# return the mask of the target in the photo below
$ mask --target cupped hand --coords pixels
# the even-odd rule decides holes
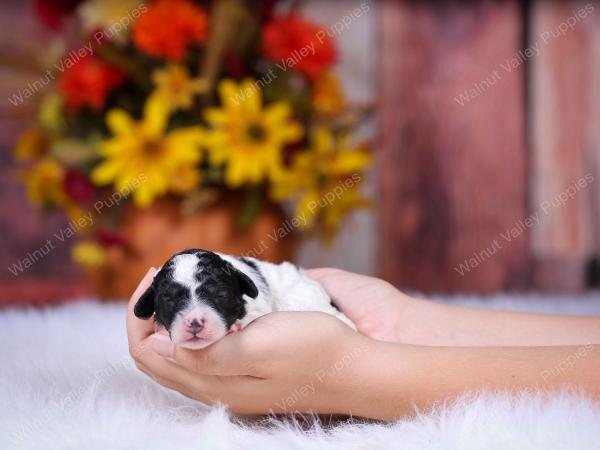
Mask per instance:
[[[257,319],[240,332],[230,334],[203,350],[189,350],[174,346],[166,336],[154,334],[153,322],[138,319],[133,313],[133,305],[151,282],[154,273],[150,270],[130,300],[127,316],[127,326],[130,352],[138,368],[164,386],[208,404],[223,402],[234,412],[246,414],[305,412],[348,414],[352,412],[352,398],[347,394],[354,384],[360,360],[369,348],[369,339],[355,332],[333,316],[316,312],[281,312],[268,314]]]
[[[307,270],[304,273],[322,285],[338,308],[356,324],[358,331],[367,336],[376,339],[389,342],[411,342],[409,330],[412,326],[408,317],[412,307],[417,301],[406,295],[384,280],[333,268],[319,268]]]

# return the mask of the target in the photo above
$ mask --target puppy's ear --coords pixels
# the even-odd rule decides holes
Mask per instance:
[[[256,298],[258,295],[258,290],[254,282],[246,275],[242,272],[234,268],[234,272],[233,272],[237,279],[240,287],[242,291],[242,293],[252,298]]]
[[[134,313],[136,317],[143,319],[149,319],[154,312],[154,308],[155,292],[152,284],[142,295],[138,300],[134,307]]]

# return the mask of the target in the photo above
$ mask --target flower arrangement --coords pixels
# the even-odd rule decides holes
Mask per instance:
[[[56,28],[67,17],[72,17],[86,45],[65,55],[52,92],[46,94],[39,105],[38,124],[21,136],[14,152],[31,202],[45,209],[60,208],[75,222],[99,200],[116,193],[130,194],[130,204],[139,209],[149,208],[159,197],[174,196],[185,207],[200,207],[207,191],[229,190],[246,198],[240,223],[250,223],[257,214],[261,198],[291,206],[291,214],[304,216],[299,226],[305,231],[315,231],[330,239],[349,211],[369,204],[360,191],[363,174],[371,159],[367,144],[353,144],[353,134],[360,121],[362,111],[349,105],[332,68],[338,57],[334,39],[324,28],[304,18],[295,10],[279,12],[274,1],[254,2],[239,0],[196,2],[189,0],[155,0],[144,4],[136,0],[90,0],[66,2],[58,12],[44,2],[38,2],[38,9]],[[75,259],[89,268],[106,263],[105,246],[126,245],[118,235],[118,207],[91,222],[73,252]]]

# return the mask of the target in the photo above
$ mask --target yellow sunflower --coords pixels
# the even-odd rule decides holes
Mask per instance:
[[[20,170],[16,173],[24,180],[28,197],[31,202],[36,205],[43,208],[50,207],[58,207],[62,208],[71,220],[77,220],[84,215],[85,211],[65,192],[64,187],[65,168],[60,164],[54,160],[46,157],[41,159],[29,168]]]
[[[158,95],[163,101],[167,103],[172,111],[179,109],[185,110],[191,108],[193,104],[193,99],[195,95],[206,91],[208,85],[204,80],[197,78],[190,78],[189,73],[186,67],[176,64],[169,64],[165,69],[158,69],[153,72],[152,78],[156,88],[153,95]]]
[[[46,206],[63,206],[68,202],[68,198],[63,188],[63,183],[65,172],[64,168],[54,160],[48,158],[44,158],[31,167],[20,172],[24,180],[28,197],[33,204],[43,207]]]
[[[325,236],[327,239],[331,239],[335,234],[341,222],[349,213],[358,208],[366,208],[370,206],[371,202],[363,196],[360,188],[362,183],[363,177],[355,173],[355,176],[347,178],[331,185],[329,192],[335,196],[321,203],[321,205],[317,204],[322,210],[321,219]],[[324,204],[328,206],[321,206]]]
[[[170,191],[171,191],[177,194],[184,194],[192,190],[200,184],[200,172],[194,167],[188,164],[184,164],[176,170],[177,176],[171,179],[170,184]]]
[[[341,220],[354,208],[368,206],[369,201],[361,195],[360,186],[364,177],[362,173],[370,163],[371,158],[367,147],[351,148],[348,134],[342,133],[336,135],[328,128],[318,127],[311,135],[310,148],[295,157],[291,168],[280,175],[272,184],[271,195],[277,201],[293,198],[297,199],[296,216],[301,219],[301,226],[307,230],[313,227],[320,217],[326,236],[330,237],[336,230]]]
[[[281,170],[282,150],[285,145],[295,142],[302,136],[303,131],[301,125],[291,119],[292,111],[288,103],[278,102],[263,107],[261,91],[254,80],[247,79],[238,84],[231,80],[222,80],[218,88],[222,107],[218,108],[208,108],[205,112],[205,118],[211,128],[207,133],[206,145],[209,150],[210,162],[214,165],[225,164],[225,183],[231,187],[237,187],[247,183],[259,183],[267,177],[274,177]]]
[[[201,159],[201,146],[204,135],[200,127],[195,126],[176,129],[167,133],[169,110],[166,104],[156,97],[150,97],[145,104],[142,121],[135,121],[125,110],[117,109],[109,111],[106,118],[108,127],[115,136],[101,144],[100,153],[106,159],[92,171],[92,182],[101,185],[113,183],[116,191],[125,191],[133,189],[133,199],[136,205],[141,208],[149,206],[156,196],[164,195],[169,190],[181,192],[181,183],[179,178],[182,174],[188,179],[190,172],[197,172],[197,166]],[[191,188],[188,182],[184,187]]]
[[[57,93],[49,93],[43,97],[40,103],[38,111],[38,120],[43,130],[56,134],[61,134],[66,128],[66,121],[64,111],[64,101],[61,95]]]
[[[96,242],[87,240],[89,241],[85,241],[79,242],[73,246],[71,253],[74,260],[83,267],[87,269],[96,269],[102,266],[108,262],[109,256],[106,250]]]

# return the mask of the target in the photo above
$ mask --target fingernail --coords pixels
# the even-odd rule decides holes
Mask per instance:
[[[153,350],[157,353],[165,357],[172,357],[174,350],[174,346],[169,337],[164,335],[158,334],[153,334]]]

